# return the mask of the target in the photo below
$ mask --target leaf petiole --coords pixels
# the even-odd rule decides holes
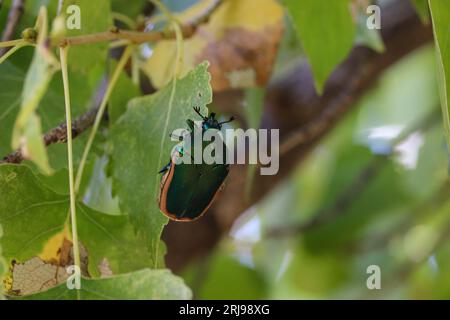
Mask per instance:
[[[66,115],[67,137],[68,168],[69,174],[70,209],[71,225],[72,231],[73,253],[75,266],[79,268],[81,267],[81,263],[77,229],[76,208],[76,193],[74,187],[73,155],[72,138],[72,130],[71,109],[70,98],[69,83],[67,63],[68,47],[60,48],[60,56],[64,91],[65,107]]]
[[[106,109],[107,103],[122,71],[124,68],[134,49],[134,46],[128,46],[125,50],[120,59],[109,82],[104,96],[101,102],[98,112],[97,112],[94,124],[89,136],[85,147],[83,153],[78,169],[75,181],[75,193],[77,193],[80,186],[84,168],[87,160],[87,157],[91,148],[97,131]]]

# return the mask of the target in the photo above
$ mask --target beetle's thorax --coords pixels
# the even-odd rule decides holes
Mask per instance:
[[[220,123],[216,120],[214,116],[211,116],[209,117],[203,121],[202,126],[204,131],[205,130],[212,129],[216,129],[220,130],[221,128],[221,127]]]

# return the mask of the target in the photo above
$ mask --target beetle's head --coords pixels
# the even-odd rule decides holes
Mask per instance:
[[[211,129],[216,129],[220,130],[222,125],[222,124],[217,121],[215,113],[211,113],[208,117],[205,118],[202,125],[204,130]]]
[[[200,113],[200,109],[198,107],[194,107],[194,111],[199,115],[202,117],[203,121],[202,126],[203,130],[212,129],[216,129],[220,130],[221,129],[223,124],[228,123],[234,120],[234,117],[231,117],[228,121],[220,122],[216,119],[216,115],[215,113],[211,113],[210,115],[206,117],[204,116]]]

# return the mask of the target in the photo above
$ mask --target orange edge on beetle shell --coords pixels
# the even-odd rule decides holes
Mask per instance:
[[[202,211],[200,215],[193,219],[191,218],[179,218],[175,215],[170,213],[165,205],[167,198],[166,194],[167,194],[166,186],[170,185],[171,179],[172,181],[174,169],[173,171],[174,166],[171,164],[169,171],[163,175],[161,182],[162,185],[160,189],[161,189],[160,194],[158,198],[158,203],[160,211],[170,219],[174,221],[181,222],[190,222],[195,221],[203,216],[210,207],[215,200],[218,195],[224,188],[225,182],[226,182],[226,178],[214,195],[208,206]],[[176,155],[173,156],[176,157]]]

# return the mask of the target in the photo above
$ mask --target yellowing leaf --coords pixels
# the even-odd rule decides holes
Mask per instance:
[[[54,261],[58,263],[62,262],[61,261],[61,249],[65,241],[69,241],[66,239],[70,239],[69,231],[67,226],[60,232],[52,236],[47,242],[38,257],[45,261]]]
[[[274,0],[228,0],[218,7],[211,16],[209,21],[198,28],[194,36],[185,40],[183,65],[181,67],[181,75],[186,75],[195,65],[207,59],[210,63],[210,70],[212,77],[212,86],[215,91],[220,91],[232,88],[242,88],[260,86],[264,86],[269,80],[283,30],[283,8]],[[175,41],[165,39],[157,44],[150,59],[146,62],[144,69],[156,87],[160,88],[169,83],[173,69],[173,63],[175,59],[176,45]],[[204,9],[211,4],[211,0],[204,0],[177,16],[184,24],[195,20]]]
[[[66,230],[69,208],[69,198],[67,194],[59,194],[45,185],[28,167],[22,165],[0,164],[0,220],[4,233],[0,241],[2,249],[2,255],[9,264],[14,260],[20,263],[25,263],[36,256],[46,263],[63,266],[71,264],[71,238]],[[78,231],[82,261],[82,266],[86,265],[84,257],[88,263],[85,268],[92,277],[101,277],[102,260],[107,259],[110,270],[115,274],[138,270],[144,267],[150,266],[161,267],[162,256],[151,257],[143,240],[136,236],[127,216],[123,215],[114,216],[95,211],[77,201],[77,213]],[[153,258],[158,263],[152,263]]]
[[[252,31],[259,31],[269,25],[278,24],[283,17],[284,12],[281,6],[274,0],[228,0],[212,15],[208,27],[209,28],[218,34],[222,32],[227,28],[239,27],[248,29]]]

